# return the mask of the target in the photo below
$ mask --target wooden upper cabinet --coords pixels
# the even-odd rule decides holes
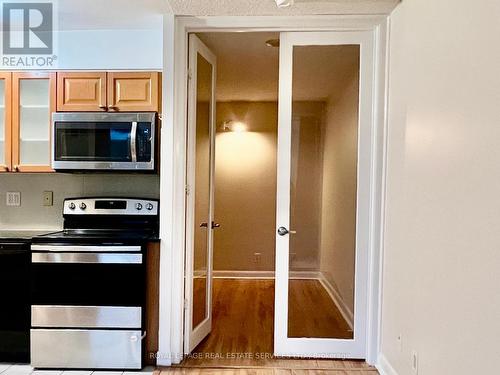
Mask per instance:
[[[56,108],[56,73],[48,72],[14,72],[12,77],[12,169],[17,172],[51,172],[51,136],[50,132],[51,114]]]
[[[108,111],[159,111],[159,72],[108,72],[107,88],[108,92]]]
[[[7,172],[12,169],[11,156],[11,80],[12,74],[9,72],[0,72],[0,172]]]
[[[107,111],[106,84],[106,72],[57,72],[57,111]]]

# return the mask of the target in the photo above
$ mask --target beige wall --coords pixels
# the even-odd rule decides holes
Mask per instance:
[[[210,220],[210,123],[209,117],[210,115],[209,102],[197,101],[196,121],[195,154],[195,167],[194,216],[194,242],[193,246],[194,250],[194,271],[199,277],[207,270],[208,227],[211,225]],[[206,223],[207,227],[201,227],[201,223]]]
[[[492,0],[479,1],[451,0],[428,1],[407,0],[402,2],[391,16],[390,71],[386,221],[385,232],[383,276],[382,351],[399,375],[413,374],[410,367],[411,350],[419,351],[419,375],[461,375],[498,373],[500,326],[500,198],[500,73],[500,2]],[[396,338],[402,333],[402,345]]]
[[[159,175],[145,175],[73,174],[62,174],[58,173],[48,174],[12,174],[0,174],[0,229],[59,229],[62,225],[62,205],[64,198],[84,196],[131,196],[155,198],[159,198]],[[21,206],[17,207],[5,206],[6,191],[21,191]],[[53,191],[54,206],[42,206],[42,191]]]
[[[339,100],[327,104],[323,146],[322,185],[320,255],[320,270],[328,282],[335,288],[350,311],[354,312],[354,276],[356,232],[356,206],[357,172],[358,108],[359,80],[356,67],[352,67],[355,72],[350,82],[343,92]]]
[[[290,236],[290,269],[294,271],[319,271],[320,232],[321,228],[322,161],[323,157],[323,143],[322,130],[324,122],[325,102],[293,102],[292,112],[291,173],[290,211],[290,229],[297,232]]]
[[[218,102],[217,107],[217,120],[218,132],[216,138],[215,197],[215,218],[222,226],[214,232],[214,270],[274,270],[276,177],[277,102]],[[249,132],[240,133],[230,132],[221,132],[222,122],[230,120],[244,121],[247,125]],[[253,262],[255,252],[262,254],[260,263]]]

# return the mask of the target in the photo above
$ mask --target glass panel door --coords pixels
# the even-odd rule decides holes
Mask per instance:
[[[370,169],[371,105],[372,35],[366,32],[350,33],[282,33],[280,40],[280,71],[278,157],[278,174],[276,260],[275,354],[311,357],[364,358],[366,348],[367,231],[366,220],[368,216]]]
[[[15,171],[25,171],[32,172],[51,171],[50,164],[51,139],[50,128],[51,114],[54,110],[55,102],[55,73],[37,72],[39,73],[13,73],[13,163]]]
[[[0,72],[0,172],[8,172],[11,168],[11,72]]]
[[[188,175],[187,181],[188,191],[187,199],[186,240],[186,293],[187,304],[185,324],[185,352],[189,353],[210,333],[212,322],[212,270],[213,224],[213,204],[214,192],[213,185],[214,163],[215,115],[215,86],[216,58],[204,44],[194,35],[190,35],[189,42],[189,67],[190,71],[188,107]]]
[[[19,83],[20,103],[19,109],[20,115],[20,142],[19,146],[20,154],[20,164],[31,165],[49,165],[50,161],[49,157],[50,137],[48,122],[50,118],[49,95],[49,80],[45,79],[41,80],[25,79],[21,79]]]

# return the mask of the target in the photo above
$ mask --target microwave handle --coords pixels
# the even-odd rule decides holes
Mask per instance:
[[[131,158],[132,162],[137,162],[137,149],[136,145],[137,137],[137,123],[135,120],[133,123],[132,121],[131,134],[131,138],[130,136],[131,142],[130,141],[131,152]]]

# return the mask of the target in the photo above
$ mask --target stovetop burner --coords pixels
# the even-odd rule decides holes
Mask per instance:
[[[42,243],[73,242],[77,243],[90,242],[94,243],[125,242],[141,242],[158,240],[158,201],[149,199],[125,198],[74,198],[65,200],[63,212],[64,230],[33,237],[33,243]]]

